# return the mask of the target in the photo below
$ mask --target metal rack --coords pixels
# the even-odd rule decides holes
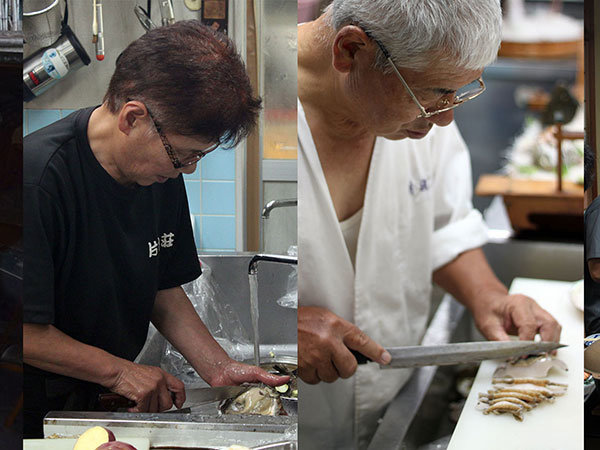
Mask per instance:
[[[22,24],[20,6],[20,2],[17,0],[0,0],[0,32],[5,31],[22,31]]]

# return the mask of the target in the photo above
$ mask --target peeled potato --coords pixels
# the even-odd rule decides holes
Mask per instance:
[[[103,444],[99,446],[96,450],[137,450],[135,447],[130,444],[124,442],[116,441],[111,441],[113,442],[108,442]]]
[[[109,430],[99,426],[96,426],[85,431],[79,438],[76,442],[73,450],[96,450],[100,446],[105,443],[115,441],[115,437],[113,433]]]

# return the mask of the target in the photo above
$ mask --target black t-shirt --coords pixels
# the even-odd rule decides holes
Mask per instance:
[[[600,332],[600,283],[595,282],[591,277],[587,264],[589,259],[600,258],[600,197],[596,197],[586,210],[584,215],[585,235],[585,242],[584,270],[585,274],[584,283],[584,305],[585,329],[586,335],[588,335]]]
[[[86,108],[26,137],[24,141],[24,237],[25,259],[24,284],[24,322],[52,325],[78,341],[101,348],[114,355],[130,360],[135,358],[144,345],[157,290],[175,287],[195,279],[201,272],[194,243],[183,177],[145,187],[121,185],[108,174],[95,158],[87,138],[87,125],[94,108]]]

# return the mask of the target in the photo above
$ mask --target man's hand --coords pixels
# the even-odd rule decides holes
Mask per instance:
[[[518,294],[511,295],[500,293],[489,293],[483,301],[473,303],[472,313],[477,327],[488,340],[509,340],[509,334],[518,335],[520,340],[533,340],[538,332],[541,336],[542,340],[558,342],[561,334],[561,326],[549,313],[542,308],[532,299],[524,295]]]
[[[299,307],[298,312],[298,337],[299,375],[301,379],[310,384],[315,384],[321,381],[330,383],[340,378],[348,378],[354,374],[357,368],[356,358],[352,355],[349,349],[356,350],[376,362],[386,364],[390,362],[392,356],[353,324],[343,319],[326,309],[318,307]]]
[[[110,354],[100,348],[88,345],[74,339],[51,325],[45,325],[25,323],[23,327],[23,340],[24,362],[40,369],[102,385],[137,403],[136,407],[130,409],[131,412],[157,412],[171,408],[174,402],[179,409],[185,401],[184,385],[181,381],[157,367],[139,365]]]
[[[288,382],[290,377],[273,375],[257,367],[241,363],[231,359],[212,336],[198,315],[187,296],[181,287],[158,291],[155,302],[152,317],[152,321],[159,331],[184,355],[201,377],[212,386],[238,385],[247,382],[260,382],[272,386],[277,386]]]
[[[142,365],[123,360],[123,364],[114,379],[107,383],[105,387],[135,402],[135,407],[129,408],[128,412],[158,412],[170,409],[174,403],[177,408],[181,408],[185,402],[185,391],[184,384],[178,379],[158,367]]]
[[[506,287],[496,278],[480,248],[466,251],[444,266],[436,270],[433,275],[434,281],[467,307],[471,312],[478,328],[487,339],[494,340],[509,340],[508,334],[518,335],[520,340],[533,340],[538,331],[544,341],[558,341],[560,337],[561,327],[555,319],[532,299],[526,296],[518,294],[514,295],[509,294]]]
[[[259,367],[246,364],[230,359],[229,361],[221,365],[217,375],[210,380],[211,386],[220,386],[239,385],[246,382],[260,382],[270,386],[278,386],[288,382],[290,378],[289,376],[281,376],[270,374]]]

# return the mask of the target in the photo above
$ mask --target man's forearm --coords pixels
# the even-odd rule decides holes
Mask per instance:
[[[479,306],[478,302],[485,301],[486,294],[494,293],[501,294],[507,294],[508,292],[506,288],[498,279],[493,272],[486,259],[481,249],[477,248],[462,253],[452,261],[435,271],[433,275],[433,281],[451,294],[473,312]]]
[[[483,335],[489,340],[510,340],[510,335],[517,336],[522,340],[533,340],[538,332],[543,340],[552,341],[559,341],[561,330],[560,324],[531,298],[520,294],[509,294],[507,289],[497,278],[490,267],[481,249],[473,249],[460,254],[457,258],[434,272],[433,280],[445,289],[468,308],[473,316],[474,322]]]
[[[209,383],[220,372],[222,364],[231,361],[227,354],[212,336],[198,315],[189,299],[181,287],[158,291],[152,315],[152,322],[157,328],[184,356],[202,377]]]
[[[72,338],[51,325],[45,325],[25,323],[23,327],[23,358],[25,363],[43,370],[107,386],[113,383],[120,373],[120,363],[125,361],[99,348],[85,344]]]

